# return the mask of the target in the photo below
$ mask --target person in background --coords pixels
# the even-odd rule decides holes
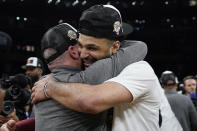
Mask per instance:
[[[191,94],[196,94],[196,90],[197,84],[196,77],[194,76],[187,76],[183,78],[183,82],[185,91],[186,91],[185,95],[188,96],[193,95]]]
[[[197,80],[195,76],[187,76],[183,78],[183,82],[184,88],[186,92],[185,95],[190,97],[192,101],[193,102],[196,109],[197,111]]]
[[[18,74],[14,75],[15,76],[10,76],[10,82],[11,84],[8,89],[6,89],[5,97],[4,100],[7,101],[11,101],[13,103],[16,110],[16,113],[20,121],[21,120],[28,118],[30,117],[26,115],[27,109],[31,103],[30,98],[31,100],[30,96],[31,94],[26,87],[29,86],[28,79],[26,75],[21,73]]]
[[[196,131],[197,129],[197,111],[196,111],[194,106],[190,98],[181,94],[178,94],[176,90],[177,90],[178,80],[175,74],[171,71],[164,71],[161,75],[160,80],[161,84],[165,91],[165,93],[172,109],[175,114],[175,115],[179,121],[183,129],[183,131]]]
[[[5,114],[4,116],[2,112],[4,100],[5,95],[5,91],[1,89],[1,86],[0,88],[0,127],[5,123],[10,120],[12,119],[16,121],[19,121],[19,119],[16,114],[16,110],[14,108],[14,111],[8,115],[5,116]]]
[[[24,65],[21,67],[27,71],[25,73],[28,77],[28,81],[29,85],[28,83],[29,86],[26,88],[30,91],[28,92],[31,92],[32,87],[36,81],[37,81],[42,77],[44,68],[43,62],[37,57],[29,57],[26,62],[26,65]],[[30,104],[29,105],[25,107],[26,113],[27,118],[30,118],[30,115],[34,116],[32,115],[35,115],[30,113],[32,112],[32,107],[31,100],[29,102]]]
[[[43,73],[43,63],[39,58],[35,57],[29,57],[27,60],[26,65],[25,65],[21,67],[27,71],[25,73],[31,80],[32,85],[41,78],[41,77]]]

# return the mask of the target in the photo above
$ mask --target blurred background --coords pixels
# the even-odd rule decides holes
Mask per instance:
[[[153,67],[158,77],[165,70],[173,70],[181,80],[185,75],[197,75],[196,70],[197,66],[196,62],[197,53],[196,49],[197,39],[197,0],[122,0],[50,0],[0,0],[0,62],[1,60],[0,69],[0,77],[5,74],[9,75],[24,72],[20,67],[25,64],[28,57],[33,56],[40,57],[40,43],[43,33],[49,28],[59,23],[67,22],[77,28],[78,26],[77,22],[80,16],[82,11],[95,4],[111,4],[118,8],[122,15],[123,21],[133,25],[134,30],[132,34],[129,35],[127,39],[144,41],[148,46],[148,54],[146,59]]]

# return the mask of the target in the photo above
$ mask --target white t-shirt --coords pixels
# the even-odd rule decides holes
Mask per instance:
[[[154,72],[152,68],[148,63],[144,61],[142,61],[131,64],[124,69],[118,76],[113,78],[107,81],[113,81],[121,84],[127,88],[131,93],[133,96],[133,101],[130,103],[125,103],[114,107],[114,109],[112,131],[160,131],[161,129],[165,129],[165,131],[181,131],[182,129],[171,109],[169,104],[161,87],[157,77]],[[162,116],[164,114],[162,117],[163,121],[162,122],[162,127],[164,124],[165,128],[160,128],[159,125],[159,108],[161,111]],[[168,124],[173,124],[168,128]],[[172,121],[167,123],[166,124],[167,121],[165,120]],[[163,111],[163,109],[167,109],[167,111]],[[174,130],[174,129],[178,129],[179,130]]]

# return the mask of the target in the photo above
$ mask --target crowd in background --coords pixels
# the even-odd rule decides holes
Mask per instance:
[[[27,59],[26,65],[20,66],[25,70],[25,74],[23,73],[15,74],[14,76],[10,76],[4,77],[0,79],[0,87],[1,92],[4,92],[4,95],[0,96],[3,97],[1,104],[1,115],[6,117],[7,116],[8,116],[13,113],[11,112],[16,112],[16,116],[17,116],[19,120],[29,119],[32,111],[31,97],[30,99],[31,94],[31,90],[35,82],[39,80],[43,73],[43,62],[39,59],[36,57],[31,57]],[[5,122],[3,119],[1,122],[1,124]]]

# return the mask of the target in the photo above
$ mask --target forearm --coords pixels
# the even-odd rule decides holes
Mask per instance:
[[[93,85],[95,86],[85,84],[75,83],[67,83],[53,82],[49,82],[48,86],[47,87],[47,93],[50,97],[54,99],[66,107],[72,109],[76,111],[90,113],[95,114],[101,112],[114,106],[120,103],[129,102],[132,100],[132,97],[128,90],[118,83],[108,82],[98,85]]]
[[[81,84],[72,84],[68,83],[56,82],[52,81],[54,82],[49,82],[47,86],[47,94],[53,99],[57,101],[66,107],[72,109],[76,111],[83,112],[87,112],[86,109],[84,109],[82,105],[79,103],[83,96],[81,96],[82,92],[83,92],[81,87],[80,89],[79,86]]]

